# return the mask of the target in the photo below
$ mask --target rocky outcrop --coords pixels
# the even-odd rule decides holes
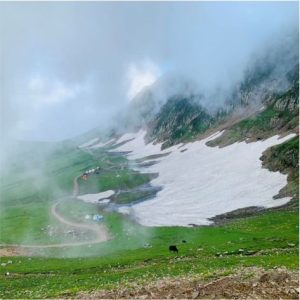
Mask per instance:
[[[148,139],[152,140],[154,139],[159,142],[163,142],[163,147],[167,147],[177,143],[185,139],[192,138],[196,135],[208,129],[215,119],[201,106],[199,97],[184,97],[178,96],[170,99],[163,105],[160,111],[149,125]]]

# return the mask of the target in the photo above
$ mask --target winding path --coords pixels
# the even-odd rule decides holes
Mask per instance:
[[[74,246],[81,246],[86,245],[97,244],[108,240],[109,236],[108,232],[104,225],[94,224],[81,223],[68,220],[62,215],[58,212],[57,207],[64,199],[64,197],[53,204],[51,208],[51,213],[60,223],[82,230],[86,230],[95,233],[96,237],[92,240],[90,240],[79,242],[62,243],[56,244],[33,245],[13,244],[0,244],[0,247],[9,247],[30,248],[60,248]],[[78,180],[79,176],[76,176],[73,181],[73,196],[76,196],[78,194],[79,190]]]
[[[80,176],[79,174],[78,176],[73,179],[73,196],[76,197],[79,193],[79,187],[78,180]]]

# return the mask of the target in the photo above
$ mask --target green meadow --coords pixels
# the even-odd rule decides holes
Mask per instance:
[[[150,181],[152,175],[139,173],[131,170],[126,159],[100,150],[94,151],[84,151],[70,144],[58,146],[47,153],[45,160],[37,161],[34,155],[28,158],[24,154],[23,158],[28,164],[17,170],[15,166],[7,170],[5,178],[1,183],[1,227],[0,244],[7,244],[44,245],[65,242],[72,242],[71,238],[60,234],[64,228],[50,213],[51,206],[59,200],[57,207],[58,212],[71,222],[92,222],[83,218],[88,214],[102,214],[104,218],[103,223],[106,227],[110,237],[108,241],[97,244],[56,248],[39,248],[34,250],[34,256],[4,257],[0,258],[0,298],[33,298],[74,297],[78,292],[112,288],[117,285],[132,282],[144,282],[168,276],[172,277],[188,275],[209,278],[217,273],[230,274],[238,267],[259,266],[266,268],[282,266],[292,269],[298,269],[298,232],[299,228],[298,211],[293,205],[281,209],[271,210],[246,218],[232,220],[222,225],[195,227],[144,227],[127,217],[111,211],[105,211],[98,205],[83,202],[72,196],[74,179],[90,168],[101,167],[101,173],[92,176],[86,181],[78,179],[80,193],[91,192],[99,192],[109,189],[128,191],[125,197],[115,203],[127,203],[138,198],[136,188]],[[57,227],[58,234],[51,237],[42,230],[50,224]],[[177,245],[179,253],[170,253],[168,245]],[[4,275],[9,271],[9,276]]]

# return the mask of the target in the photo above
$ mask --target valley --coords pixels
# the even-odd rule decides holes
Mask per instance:
[[[76,148],[73,144],[62,148],[58,147],[48,158],[46,167],[43,172],[27,181],[22,177],[22,172],[18,172],[18,184],[7,177],[5,186],[1,190],[9,200],[7,210],[2,211],[2,219],[6,225],[1,232],[1,268],[2,272],[1,297],[69,297],[80,296],[80,292],[100,289],[108,291],[117,284],[123,286],[135,281],[140,283],[167,278],[181,280],[182,276],[188,276],[202,282],[210,282],[214,276],[221,278],[235,273],[237,269],[245,268],[245,272],[252,266],[268,269],[277,268],[298,269],[298,212],[294,200],[283,206],[292,198],[298,199],[290,190],[279,199],[262,204],[261,200],[257,201],[258,206],[281,206],[277,209],[271,208],[248,214],[241,213],[215,224],[211,220],[183,228],[185,221],[178,226],[165,226],[151,227],[143,225],[144,217],[139,219],[134,211],[135,207],[146,205],[156,200],[160,193],[166,189],[162,184],[166,180],[156,182],[164,171],[156,168],[159,164],[175,155],[180,157],[192,151],[194,145],[208,143],[224,133],[217,133],[213,136],[196,142],[160,150],[160,145],[143,144],[144,132],[140,132],[120,138],[109,146],[85,147]],[[267,148],[278,143],[280,152],[287,150],[290,142],[295,140],[291,134],[282,139],[272,138],[266,146],[259,146],[258,150],[261,154]],[[107,194],[108,202],[104,203],[86,202],[76,197],[80,195],[101,193],[113,189],[113,194]],[[286,175],[276,173],[282,185],[275,184],[270,196],[276,195],[287,184]],[[177,213],[169,214],[160,208],[165,221],[175,225],[181,218],[169,219]],[[85,171],[100,166],[99,172],[89,176],[87,180],[82,180],[81,176]],[[101,223],[85,219],[85,215],[103,215]],[[176,255],[169,252],[167,247],[172,244],[176,244],[180,253]],[[151,223],[160,214],[147,208],[145,212],[152,216]],[[168,167],[174,179],[184,172],[179,169],[173,171]],[[16,212],[27,212],[23,222],[13,222],[17,216],[22,221],[21,215]],[[55,229],[53,235],[41,230],[49,225]],[[260,153],[256,159],[260,169],[274,176],[270,171],[261,168]],[[207,151],[218,151],[229,148],[219,148],[209,146]],[[185,215],[185,207],[172,206]],[[183,163],[175,162],[193,171],[197,170]],[[37,184],[38,189],[31,190],[33,179]],[[221,212],[232,211],[234,207],[219,211]],[[77,271],[69,272],[74,266],[75,262]],[[249,143],[253,150],[256,143]],[[74,235],[67,232],[80,231]],[[216,210],[210,217],[218,215]],[[141,188],[147,184],[149,189]],[[148,161],[153,163],[145,166]],[[259,140],[258,145],[264,144]],[[276,170],[280,167],[271,167]],[[197,212],[193,206],[192,211]]]
[[[0,1],[0,234],[0,299],[273,299],[299,299],[299,3],[291,1],[220,1],[163,2],[139,1],[46,1],[28,2]]]

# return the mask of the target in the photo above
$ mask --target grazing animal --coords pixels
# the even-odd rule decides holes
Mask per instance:
[[[178,250],[176,245],[170,245],[169,247],[169,251],[178,253]]]
[[[182,243],[186,243],[186,240],[182,240]]]

